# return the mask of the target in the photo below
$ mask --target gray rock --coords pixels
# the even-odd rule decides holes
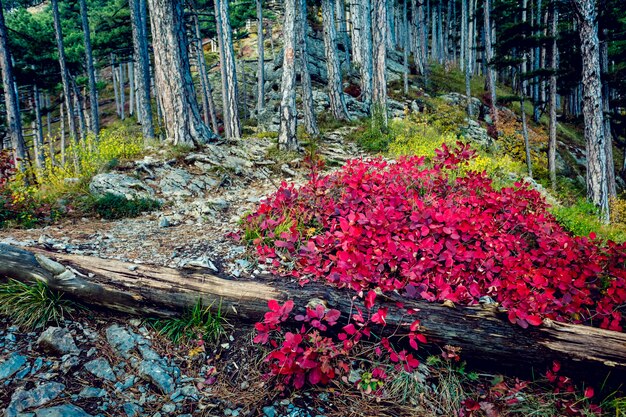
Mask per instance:
[[[171,225],[171,223],[167,216],[161,216],[159,219],[159,227],[164,228],[170,227]]]
[[[71,404],[66,404],[57,406],[36,411],[36,417],[94,417],[87,413],[81,408],[78,407]]]
[[[148,186],[138,179],[123,174],[115,173],[103,173],[93,177],[89,186],[90,191],[93,195],[100,196],[104,195],[108,193],[124,197],[129,200],[133,200],[143,198],[149,198],[154,195],[154,191]]]
[[[153,384],[164,394],[170,394],[174,389],[174,381],[171,375],[158,364],[152,361],[147,361],[145,360],[140,363],[138,370],[139,376],[145,380]]]
[[[67,329],[58,327],[48,327],[40,336],[37,341],[38,347],[45,352],[61,356],[72,353],[77,355],[80,351],[76,345],[73,338]]]
[[[20,412],[29,408],[42,406],[58,397],[65,390],[65,385],[55,382],[46,382],[30,390],[19,389],[15,391],[5,412],[5,417],[15,417]]]
[[[170,414],[176,411],[176,407],[174,404],[170,403],[165,403],[167,404],[164,404],[161,410],[162,412]]]
[[[128,417],[134,417],[138,416],[143,412],[143,408],[138,405],[131,403],[125,403],[122,407],[127,416]]]
[[[117,353],[127,359],[130,355],[130,351],[135,348],[136,344],[135,334],[130,331],[116,324],[114,324],[106,329],[106,337],[108,342]]]
[[[467,107],[467,96],[456,92],[452,92],[441,96],[440,98],[449,103],[453,105],[458,106]],[[471,97],[470,105],[472,110],[473,117],[478,117],[480,114],[483,106],[481,101],[477,98]]]
[[[82,389],[78,395],[81,398],[99,398],[103,397],[107,395],[107,392],[103,389],[101,389],[93,387],[86,387]]]
[[[272,406],[267,406],[262,408],[263,412],[266,417],[275,417],[276,415],[276,411],[274,407]]]
[[[107,381],[115,382],[117,379],[108,361],[104,358],[98,358],[87,363],[83,366],[86,370],[94,375],[99,378],[109,380]]]
[[[19,370],[26,362],[26,358],[16,352],[10,355],[5,361],[0,364],[0,381],[9,378]]]

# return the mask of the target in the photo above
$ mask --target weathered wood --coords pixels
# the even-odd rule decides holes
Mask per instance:
[[[143,264],[133,264],[114,260],[55,253],[31,247],[27,250],[0,244],[0,276],[26,282],[43,279],[53,289],[62,291],[86,304],[138,315],[172,316],[193,305],[201,298],[206,305],[220,303],[231,321],[255,322],[261,319],[270,299],[284,300],[293,299],[297,306],[304,306],[314,299],[322,299],[328,306],[347,312],[361,302],[352,300],[353,293],[316,283],[310,283],[303,287],[287,280],[237,281],[198,271],[174,269]],[[431,343],[462,347],[462,358],[482,367],[526,375],[543,373],[553,360],[562,361],[565,373],[599,385],[610,374],[608,381],[616,383],[626,380],[626,334],[585,326],[560,323],[545,320],[543,326],[525,329],[509,323],[504,314],[490,308],[457,306],[452,308],[435,303],[406,300],[397,295],[379,298],[381,305],[389,308],[387,319],[389,329],[395,329],[397,325],[420,318],[423,332]],[[415,316],[408,317],[395,304],[401,300],[405,307],[419,310]]]

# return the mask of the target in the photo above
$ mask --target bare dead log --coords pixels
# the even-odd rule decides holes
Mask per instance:
[[[232,321],[259,321],[267,309],[267,301],[271,299],[284,300],[293,299],[297,306],[304,306],[312,300],[323,300],[328,306],[347,313],[357,301],[353,301],[351,292],[314,283],[301,287],[284,279],[262,282],[233,280],[216,276],[209,273],[130,263],[107,259],[56,253],[34,248],[23,249],[0,243],[0,277],[10,278],[25,282],[43,280],[53,289],[61,291],[85,304],[136,315],[172,317],[202,299],[205,305],[220,303]],[[505,370],[519,375],[540,374],[554,359],[562,362],[565,372],[597,384],[605,380],[613,382],[613,387],[626,379],[626,334],[580,325],[558,323],[547,320],[540,327],[525,329],[509,323],[505,315],[489,308],[459,306],[452,308],[433,303],[403,299],[399,296],[380,297],[381,305],[389,308],[387,319],[389,329],[419,317],[423,327],[422,331],[432,344],[446,344],[462,347],[462,356],[472,363],[487,369]],[[408,317],[395,304],[401,300],[405,307],[419,310],[415,317]]]

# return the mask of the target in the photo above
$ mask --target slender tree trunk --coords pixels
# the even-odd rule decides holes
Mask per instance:
[[[350,120],[343,95],[342,78],[337,45],[337,38],[335,24],[335,9],[333,0],[322,0],[323,30],[325,53],[327,64],[329,98],[331,111],[334,117],[338,120]]]
[[[49,139],[50,141],[52,136],[51,129],[51,102],[50,97],[48,92],[44,92],[44,99],[46,114],[46,121],[47,135]]]
[[[79,137],[77,127],[74,118],[75,113],[72,98],[69,74],[66,63],[63,35],[62,31],[58,4],[58,0],[51,0],[55,32],[57,44],[59,62],[63,87],[63,92],[65,99],[66,110],[68,115],[70,135],[76,144],[78,140]]]
[[[523,92],[522,92],[520,100],[522,119],[522,130],[524,142],[527,168],[529,177],[533,179],[532,164],[529,140],[525,107],[524,96]]]
[[[600,54],[602,78],[602,104],[604,116],[604,130],[606,145],[607,169],[608,195],[610,199],[615,198],[617,195],[614,160],[613,155],[613,143],[611,129],[610,106],[609,98],[610,91],[607,74],[608,74],[608,40],[604,39],[600,44]]]
[[[242,106],[242,110],[243,118],[246,119],[248,118],[248,114],[247,93],[246,91],[247,85],[245,67],[245,60],[242,55],[239,61],[241,77],[240,78],[241,85],[239,89],[240,95],[240,102]],[[241,51],[241,42],[239,45]]]
[[[91,130],[97,138],[99,131],[99,117],[98,98],[92,50],[91,44],[90,29],[88,18],[87,8],[85,0],[79,0],[82,25],[84,37],[86,64],[86,69],[88,77],[89,92],[91,113]]]
[[[67,162],[66,155],[66,149],[67,145],[66,140],[66,132],[65,115],[64,102],[60,102],[60,137],[61,141],[60,145],[61,159],[61,166],[65,167]]]
[[[137,101],[139,107],[138,118],[141,120],[142,132],[144,139],[150,140],[155,137],[150,90],[151,83],[150,74],[150,66],[147,35],[147,13],[145,0],[129,0],[133,45],[133,54],[137,69],[137,74],[136,81],[138,94]]]
[[[548,159],[548,166],[552,189],[556,190],[557,179],[556,178],[556,167],[557,123],[557,82],[558,56],[557,38],[558,12],[555,1],[552,1],[552,15],[550,35],[552,37],[551,56],[551,68],[552,72],[550,78],[550,113],[549,136]]]
[[[385,6],[386,27],[386,31],[387,37],[386,35],[387,48],[394,49],[396,44],[394,22],[394,16],[395,0],[385,0],[384,4]]]
[[[134,63],[131,61],[127,63],[127,67],[129,84],[129,116],[134,115],[135,111],[135,86],[134,67]]]
[[[360,17],[362,25],[361,40],[361,51],[362,61],[360,69],[361,82],[362,100],[369,111],[373,100],[373,45],[371,11],[372,0],[358,0],[360,3]]]
[[[80,136],[81,140],[85,141],[87,133],[86,122],[85,117],[84,106],[84,102],[83,97],[78,88],[74,79],[72,79],[71,84],[73,91],[74,95],[75,105],[78,122]]]
[[[347,23],[344,0],[335,0],[337,24],[338,36],[344,48],[346,66],[350,67],[350,51],[351,49],[348,34]]]
[[[348,0],[349,4],[351,27],[352,55],[354,62],[361,66],[363,61],[362,52],[363,47],[362,42],[363,31],[362,22],[363,18],[362,13],[363,4],[362,0]]]
[[[111,68],[112,82],[114,90],[114,96],[116,108],[116,113],[120,118],[122,113],[120,103],[120,96],[117,78],[117,73],[115,65],[115,58],[113,53],[111,53]]]
[[[387,15],[386,0],[374,0],[372,17],[373,35],[373,101],[375,118],[381,117],[385,127],[388,122],[387,107],[387,92],[386,77],[387,67],[386,63],[387,43]]]
[[[11,142],[16,154],[20,161],[18,165],[22,168],[27,155],[23,135],[21,119],[18,104],[18,98],[13,87],[14,83],[12,59],[8,46],[7,29],[6,29],[2,3],[0,0],[0,68],[2,71],[2,76],[7,124],[8,135],[11,139]]]
[[[154,70],[158,101],[162,107],[165,129],[167,138],[173,141],[174,145],[181,144],[197,146],[217,138],[207,125],[202,122],[198,107],[189,64],[187,35],[182,4],[177,0],[149,0],[150,15],[155,62]]]
[[[535,76],[533,80],[533,119],[535,123],[539,123],[540,113],[540,108],[542,103],[540,101],[540,76]],[[534,71],[538,71],[540,68],[540,56],[541,54],[540,47],[536,47],[534,50]],[[542,0],[536,0],[536,5],[537,7],[535,21],[539,28],[541,24],[541,18]],[[538,37],[541,33],[541,30],[537,30],[536,34]]]
[[[484,45],[486,64],[486,78],[487,90],[490,96],[490,100],[489,104],[492,121],[495,127],[497,125],[498,117],[496,104],[496,87],[494,73],[490,66],[489,66],[493,57],[493,52],[491,40],[490,4],[490,0],[484,0],[484,26],[485,40]]]
[[[41,96],[37,84],[33,84],[33,106],[35,113],[35,135],[33,140],[35,153],[35,160],[37,168],[42,169],[45,163],[44,150],[43,127],[42,121],[41,106]]]
[[[264,48],[263,25],[263,19],[262,0],[256,0],[257,26],[257,37],[258,57],[257,80],[257,112],[261,112],[264,108],[265,104],[265,91],[264,87],[265,83],[264,58]]]
[[[200,76],[202,90],[203,106],[203,114],[205,125],[211,123],[212,130],[218,132],[218,125],[214,101],[213,99],[212,88],[208,74],[206,62],[202,45],[202,38],[197,15],[194,15],[195,38],[197,66]]]
[[[298,144],[296,135],[297,129],[296,99],[295,84],[295,73],[296,13],[296,0],[285,0],[284,5],[284,20],[283,33],[284,49],[282,70],[281,93],[280,122],[280,127],[278,141],[279,149],[286,150],[297,150]]]
[[[465,49],[464,53],[465,61],[465,86],[467,101],[467,113],[469,118],[472,118],[471,91],[471,55],[470,44],[469,21],[469,17],[468,0],[461,0],[463,9],[464,9],[465,13],[463,13],[464,18],[463,26],[463,30],[465,34]]]
[[[222,78],[222,88],[224,123],[226,137],[229,139],[239,139],[241,134],[239,114],[237,102],[238,100],[238,92],[234,53],[232,41],[232,31],[229,18],[228,0],[215,0],[215,10],[216,24],[220,49],[220,63]]]
[[[126,104],[125,87],[125,80],[123,68],[124,64],[123,62],[120,62],[116,70],[117,74],[117,78],[119,83],[118,91],[120,96],[120,107],[121,115],[120,113],[121,120],[125,120],[125,108]]]
[[[412,37],[414,41],[414,61],[419,75],[424,75],[424,64],[422,48],[422,34],[423,36],[422,17],[423,11],[422,0],[411,0],[412,22],[412,26],[413,30]]]
[[[583,103],[583,113],[585,124],[584,132],[586,141],[587,161],[587,194],[589,199],[601,209],[603,220],[608,222],[610,217],[609,208],[609,190],[607,172],[606,137],[604,133],[604,126],[602,110],[602,93],[600,75],[600,62],[596,0],[572,0],[576,13],[581,44],[582,66],[582,83],[584,92]]]
[[[308,31],[307,10],[307,5],[306,0],[298,0],[298,10],[296,16],[297,21],[296,36],[296,46],[298,50],[300,75],[302,87],[302,98],[305,129],[310,135],[317,136],[320,134],[316,118],[313,101],[311,79],[308,66],[307,35]]]
[[[408,82],[409,65],[408,63],[409,47],[408,24],[408,19],[407,0],[403,0],[402,21],[402,32],[403,58],[403,85],[404,95],[408,94],[409,87]]]

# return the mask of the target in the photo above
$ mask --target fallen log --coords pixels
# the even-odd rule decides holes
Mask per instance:
[[[135,315],[168,317],[178,314],[201,299],[205,305],[221,305],[231,321],[238,320],[252,322],[259,321],[267,310],[267,300],[294,300],[297,306],[304,306],[312,300],[323,300],[326,305],[346,313],[354,304],[352,292],[312,283],[302,287],[285,279],[268,280],[264,282],[235,280],[219,277],[209,273],[122,262],[115,260],[57,253],[35,248],[22,249],[0,243],[0,276],[26,282],[37,280],[45,281],[50,287],[86,304]],[[381,305],[389,308],[387,319],[389,329],[418,317],[422,322],[423,332],[432,344],[446,344],[462,348],[462,358],[484,369],[495,369],[525,376],[533,372],[535,376],[544,372],[554,359],[562,362],[565,374],[578,377],[596,385],[606,380],[612,387],[626,380],[626,334],[586,326],[552,322],[546,319],[542,326],[524,329],[508,322],[505,315],[489,308],[456,306],[452,308],[435,303],[407,300],[393,296],[380,298]],[[409,318],[395,304],[402,300],[405,308],[419,309],[417,314]]]

